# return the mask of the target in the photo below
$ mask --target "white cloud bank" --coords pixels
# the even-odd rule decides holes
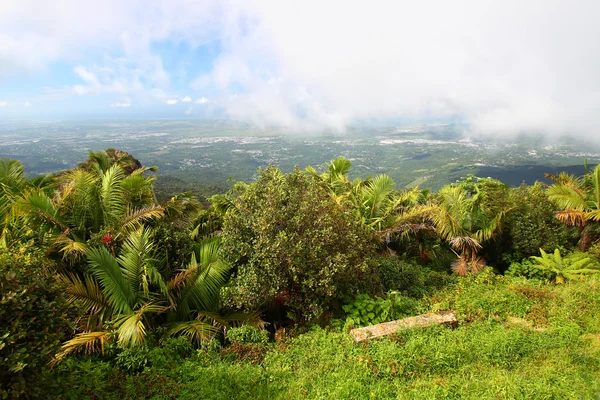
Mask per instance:
[[[195,103],[198,104],[204,104],[208,103],[209,100],[205,97],[200,97],[202,98],[197,99]]]
[[[131,102],[127,101],[126,102],[120,103],[114,103],[110,105],[110,107],[121,108],[126,108],[131,107]]]
[[[100,8],[95,1],[65,0],[57,5],[30,0],[4,0],[0,6],[0,76],[20,68],[39,69],[56,60],[76,60],[86,67],[77,71],[85,84],[71,90],[132,93],[131,86],[171,93],[171,79],[159,55],[152,50],[152,43],[161,41],[186,42],[193,47],[216,39],[222,51],[212,63],[212,70],[194,79],[191,88],[210,94],[211,104],[224,110],[230,116],[263,125],[278,124],[297,129],[320,129],[324,127],[341,131],[353,121],[402,117],[427,119],[460,116],[477,132],[508,134],[529,131],[556,133],[572,132],[592,136],[600,129],[600,46],[596,43],[600,33],[600,2],[596,0],[415,1],[411,0],[331,1],[306,0],[298,3],[287,0],[210,1],[168,0],[152,2],[107,0]],[[120,63],[114,60],[94,69],[82,49],[100,52],[107,48],[120,50],[127,60]],[[166,104],[175,104],[178,100],[168,99]],[[123,65],[121,73],[115,65]]]
[[[181,102],[188,103],[192,102],[192,98],[188,96],[186,96],[180,100],[183,101]]]
[[[23,105],[25,107],[30,107],[31,105],[32,104],[28,101],[25,101]]]
[[[178,100],[174,99],[168,99],[167,101],[166,99],[166,104],[170,105],[174,105],[178,103]]]

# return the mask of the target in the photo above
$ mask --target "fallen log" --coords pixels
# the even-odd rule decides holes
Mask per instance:
[[[379,337],[390,335],[396,333],[397,331],[419,327],[426,327],[436,325],[454,325],[458,322],[454,313],[450,311],[448,312],[425,314],[398,320],[379,324],[351,330],[350,335],[354,338],[355,342],[360,342]]]

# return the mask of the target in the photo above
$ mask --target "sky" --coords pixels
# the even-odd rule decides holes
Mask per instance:
[[[492,135],[510,135],[526,132],[565,133],[596,137],[600,123],[600,1],[594,0],[478,0],[474,1],[334,0],[222,0],[218,1],[170,0],[1,0],[0,5],[0,115],[1,119],[171,117],[228,118],[247,121],[262,129],[275,126],[297,131],[329,130],[342,132],[351,124],[388,121],[462,121],[475,132]]]

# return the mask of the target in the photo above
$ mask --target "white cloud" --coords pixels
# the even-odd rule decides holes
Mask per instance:
[[[32,104],[28,101],[25,101],[23,105],[25,107],[30,107],[31,105]]]
[[[125,102],[123,103],[114,103],[110,105],[110,107],[123,108],[127,108],[131,106],[131,103],[129,102]]]
[[[192,102],[192,98],[188,96],[185,96],[185,97],[181,99],[181,102],[187,103]]]
[[[564,0],[446,1],[376,0],[361,2],[306,0],[301,3],[277,0],[219,1],[159,0],[148,5],[141,0],[106,0],[100,8],[94,0],[64,0],[60,2],[41,2],[33,0],[3,0],[0,4],[0,78],[24,70],[39,70],[60,59],[79,65],[74,71],[82,83],[49,92],[70,95],[114,93],[130,96],[150,96],[172,105],[171,75],[152,45],[157,42],[187,43],[194,48],[210,41],[218,41],[221,50],[208,73],[194,78],[189,87],[211,97],[211,102],[233,117],[265,125],[278,124],[304,129],[330,128],[340,130],[357,119],[416,118],[428,119],[460,116],[476,131],[506,134],[522,131],[575,132],[592,137],[600,128],[600,75],[600,50],[595,39],[600,36],[600,3],[596,0]],[[196,103],[208,103],[203,96]]]
[[[213,70],[195,80],[199,89],[209,82],[219,90],[218,97],[225,98],[232,94],[231,87],[242,86],[243,90],[235,100],[224,104],[230,116],[265,124],[275,123],[303,129],[329,128],[339,130],[356,120],[384,119],[398,117],[423,119],[461,117],[477,132],[508,134],[524,131],[541,131],[553,133],[576,132],[593,136],[600,128],[600,77],[597,72],[600,66],[600,49],[595,40],[600,34],[600,1],[582,0],[575,3],[566,0],[532,1],[507,0],[502,2],[446,1],[400,1],[374,0],[367,3],[358,2],[306,0],[291,7],[288,1],[250,1],[241,12],[246,14],[246,21],[257,21],[246,29],[240,26],[225,28],[229,35],[228,46],[215,62]]]
[[[9,103],[5,101],[0,101],[0,107],[4,107],[8,106]]]
[[[166,104],[170,105],[174,105],[178,103],[178,100],[174,99],[168,99],[167,101],[166,99]]]

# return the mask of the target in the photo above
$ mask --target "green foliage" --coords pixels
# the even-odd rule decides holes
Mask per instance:
[[[560,246],[572,246],[573,236],[578,232],[573,232],[573,228],[569,229],[555,217],[556,209],[540,183],[532,186],[523,185],[510,191],[511,210],[507,213],[505,223],[505,233],[509,243],[508,251],[515,254],[516,259],[521,259],[539,254],[539,248],[550,251]]]
[[[268,332],[251,325],[242,325],[244,326],[236,327],[232,328],[227,331],[226,338],[231,342],[237,342],[243,344],[259,344],[264,345],[268,343],[269,339]]]
[[[417,314],[420,310],[418,301],[409,297],[403,296],[398,292],[391,291],[387,294],[386,298],[372,297],[366,294],[358,295],[353,302],[342,307],[347,314],[345,322],[345,327],[357,327],[373,325],[402,318],[408,316]]]
[[[148,346],[132,347],[119,349],[118,353],[115,358],[115,365],[125,371],[130,372],[140,372],[153,366],[158,367],[163,367],[174,364],[181,359],[189,357],[192,353],[193,349],[190,341],[183,337],[177,338],[166,338],[156,346]]]
[[[187,231],[177,227],[175,223],[165,219],[161,219],[153,228],[153,234],[154,240],[159,246],[161,253],[164,258],[165,266],[169,271],[176,271],[185,268],[189,262],[193,252],[194,242]]]
[[[548,188],[548,196],[561,210],[555,215],[568,226],[576,226],[580,228],[581,232],[581,238],[579,242],[579,248],[584,251],[590,246],[593,237],[591,234],[590,229],[593,225],[597,225],[600,220],[600,165],[597,165],[592,172],[586,172],[583,177],[578,177],[562,173],[558,176],[553,177],[555,183]]]
[[[555,278],[557,284],[564,284],[566,279],[579,279],[585,275],[600,273],[600,263],[596,260],[583,253],[573,253],[563,258],[558,247],[553,253],[549,254],[540,248],[541,257],[535,256],[530,257],[535,261],[536,268],[549,273]]]
[[[482,254],[492,262],[525,258],[536,248],[570,247],[570,231],[554,219],[554,204],[560,207],[559,219],[581,229],[583,243],[596,235],[599,168],[581,178],[559,175],[547,193],[540,185],[509,190],[500,181],[470,177],[434,193],[419,190],[397,191],[387,174],[351,182],[347,175],[352,163],[343,157],[330,162],[322,175],[310,167],[287,174],[271,166],[260,171],[254,184],[236,183],[228,193],[211,197],[211,208],[200,212],[198,199],[184,192],[158,205],[147,169],[125,151],[94,152],[80,167],[53,176],[28,180],[19,161],[0,160],[0,248],[11,249],[0,256],[0,397],[101,398],[401,398],[591,398],[600,392],[597,377],[600,373],[600,300],[595,249],[562,257],[558,250],[512,264],[505,276],[494,275],[492,268],[483,269]],[[277,344],[270,344],[267,332],[241,322],[253,320],[264,305],[284,308],[296,322],[325,321],[343,310],[347,313],[345,327],[375,324],[425,312],[454,310],[459,320],[458,328],[436,327],[398,332],[390,337],[356,346],[343,330],[328,331],[304,325],[307,332],[293,338],[277,335]],[[457,267],[480,274],[459,278],[405,262],[397,257],[377,257],[373,252],[384,240],[390,252],[419,255],[419,262],[447,269],[445,253],[460,252]],[[61,347],[52,371],[45,367],[76,324],[78,333]],[[571,279],[568,285],[548,285],[544,280],[523,278]],[[66,300],[78,305],[83,314],[76,318]],[[227,313],[223,313],[222,296],[226,296]],[[95,355],[82,357],[80,349]]]
[[[257,309],[279,297],[287,308],[291,317],[297,321],[319,317],[336,302],[348,297],[361,276],[369,270],[367,259],[371,254],[373,241],[370,231],[356,220],[351,211],[334,200],[322,180],[298,169],[287,175],[272,166],[259,171],[259,179],[244,190],[235,201],[236,211],[226,214],[223,229],[223,255],[237,271],[232,283],[229,304],[235,307]]]
[[[478,275],[459,279],[457,285],[448,287],[443,291],[430,297],[432,311],[454,310],[459,320],[469,322],[491,320],[503,320],[510,316],[523,318],[535,303],[522,294],[506,290],[503,276],[494,274],[492,268],[488,267]]]
[[[404,261],[397,257],[380,257],[378,261],[377,273],[384,292],[394,291],[398,291],[410,297],[419,298],[426,294],[431,294],[455,281],[455,277],[443,272],[433,271],[427,267],[409,263]]]
[[[112,338],[122,347],[138,347],[144,345],[149,334],[155,330],[167,328],[167,336],[184,336],[199,343],[209,341],[219,333],[222,326],[229,326],[255,317],[241,314],[219,315],[219,297],[221,288],[229,279],[230,267],[218,257],[220,238],[209,238],[197,244],[191,261],[187,267],[174,274],[163,268],[150,230],[142,228],[128,236],[123,245],[121,253],[116,257],[105,247],[87,249],[89,273],[82,278],[74,274],[63,276],[69,300],[80,305],[87,315],[82,332],[64,344],[57,360],[86,346],[88,351],[99,350],[103,352],[105,343]]]
[[[509,267],[505,272],[506,276],[514,277],[518,277],[522,276],[531,279],[540,279],[544,280],[552,278],[552,274],[548,271],[543,270],[537,267],[534,262],[529,259],[525,259],[520,262],[512,262]]]
[[[474,304],[469,324],[464,311],[458,328],[435,327],[399,332],[391,337],[356,345],[347,333],[316,328],[269,349],[259,360],[251,358],[232,360],[231,352],[217,358],[200,351],[196,357],[176,357],[161,365],[155,364],[139,373],[127,374],[105,362],[73,358],[60,365],[45,380],[47,397],[72,399],[96,396],[109,399],[132,398],[290,399],[311,398],[380,398],[421,399],[442,398],[483,399],[499,397],[537,399],[560,398],[594,398],[600,390],[600,340],[596,337],[600,329],[600,287],[597,280],[575,281],[568,285],[552,286],[536,281],[503,278],[486,271],[475,277],[459,278],[459,284],[423,301],[422,306],[434,309],[444,303],[464,310],[470,302]]]
[[[0,379],[0,398],[27,396],[31,395],[30,390],[40,373],[46,369],[47,364],[70,332],[74,310],[68,306],[61,287],[57,284],[52,275],[45,267],[42,255],[34,249],[23,248],[8,252],[0,254]]]
[[[502,220],[509,207],[507,196],[508,190],[507,186],[496,180],[485,178],[477,178],[469,176],[465,181],[443,187],[436,195],[429,211],[430,217],[436,230],[437,235],[459,254],[459,260],[451,266],[456,273],[464,276],[469,272],[478,273],[486,263],[477,256],[484,243],[490,241],[501,229]]]

